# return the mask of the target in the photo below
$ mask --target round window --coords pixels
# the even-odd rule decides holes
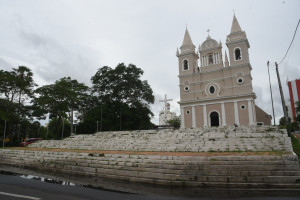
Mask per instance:
[[[243,78],[238,78],[237,81],[238,84],[242,84],[244,82]]]
[[[245,105],[240,105],[242,106],[239,108],[244,109],[247,107]]]
[[[213,94],[215,93],[215,87],[214,86],[210,86],[209,91],[212,95]]]
[[[184,89],[185,91],[189,91],[189,86],[185,86]]]
[[[186,114],[189,114],[191,112],[188,110],[187,109]]]

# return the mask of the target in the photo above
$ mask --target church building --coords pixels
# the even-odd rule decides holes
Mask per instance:
[[[265,125],[271,125],[271,117],[266,113],[256,106],[254,101],[256,97],[255,93],[253,92],[251,71],[252,69],[249,59],[248,49],[251,48],[244,30],[243,32],[234,14],[230,33],[227,37],[226,41],[226,45],[228,49],[228,57],[225,50],[225,62],[223,61],[222,44],[213,39],[208,35],[205,41],[199,47],[197,52],[187,29],[186,29],[182,46],[180,48],[180,52],[177,48],[177,55],[179,63],[180,101],[179,101],[181,112],[181,124],[182,128],[206,127],[216,126],[249,125],[255,125],[259,122]],[[198,65],[200,59],[200,67]]]
[[[168,122],[168,121],[176,118],[177,117],[175,112],[171,112],[170,109],[170,104],[168,103],[166,103],[166,108],[165,108],[160,112],[159,117],[159,125],[169,125]]]

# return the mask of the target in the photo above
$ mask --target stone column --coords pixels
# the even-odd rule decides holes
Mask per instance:
[[[195,110],[195,106],[192,106],[192,127],[195,128],[196,128],[196,119]]]
[[[251,100],[248,100],[248,107],[249,121],[249,125],[253,125],[253,111],[252,104]]]
[[[183,107],[182,109],[181,107],[181,128],[185,128],[184,117],[184,113],[185,115],[184,111]]]
[[[234,102],[234,107],[235,121],[236,124],[239,125],[239,118],[238,107],[237,102]]]
[[[203,105],[203,115],[204,123],[204,127],[207,127],[207,116],[206,105]]]
[[[255,126],[257,122],[256,115],[256,108],[254,102],[255,101],[252,101],[252,105],[253,115],[254,120],[254,124]]]
[[[224,103],[221,103],[222,118],[222,126],[226,126],[226,116]]]

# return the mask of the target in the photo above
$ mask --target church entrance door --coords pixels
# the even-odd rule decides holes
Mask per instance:
[[[214,111],[215,112],[213,112],[210,114],[211,126],[219,126],[219,114],[218,113]]]

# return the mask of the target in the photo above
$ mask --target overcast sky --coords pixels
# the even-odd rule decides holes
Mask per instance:
[[[156,101],[151,107],[155,116],[152,121],[157,124],[159,111],[163,108],[163,103],[158,102],[166,94],[173,99],[171,103],[171,111],[181,114],[178,103],[179,99],[178,59],[176,55],[176,48],[182,45],[186,24],[193,42],[198,47],[207,37],[206,29],[210,29],[210,36],[214,39],[223,43],[223,54],[226,48],[226,37],[230,32],[234,10],[242,30],[245,30],[250,44],[249,54],[252,67],[253,87],[257,97],[255,103],[271,115],[271,105],[266,62],[270,60],[270,69],[275,108],[275,113],[277,120],[283,115],[274,65],[275,61],[280,62],[284,55],[290,43],[300,16],[300,0],[226,0],[211,0],[207,1],[193,0],[178,1],[174,0],[104,0],[0,0],[0,69],[7,70],[23,65],[28,67],[34,72],[34,80],[40,86],[53,83],[60,78],[67,76],[91,86],[90,78],[96,73],[97,69],[103,66],[115,67],[119,63],[124,62],[127,66],[130,62],[145,71],[142,79],[147,80],[153,89]],[[300,30],[297,35],[288,55],[279,67],[285,98],[288,102],[288,89],[286,83],[287,78],[292,80],[300,77]]]

